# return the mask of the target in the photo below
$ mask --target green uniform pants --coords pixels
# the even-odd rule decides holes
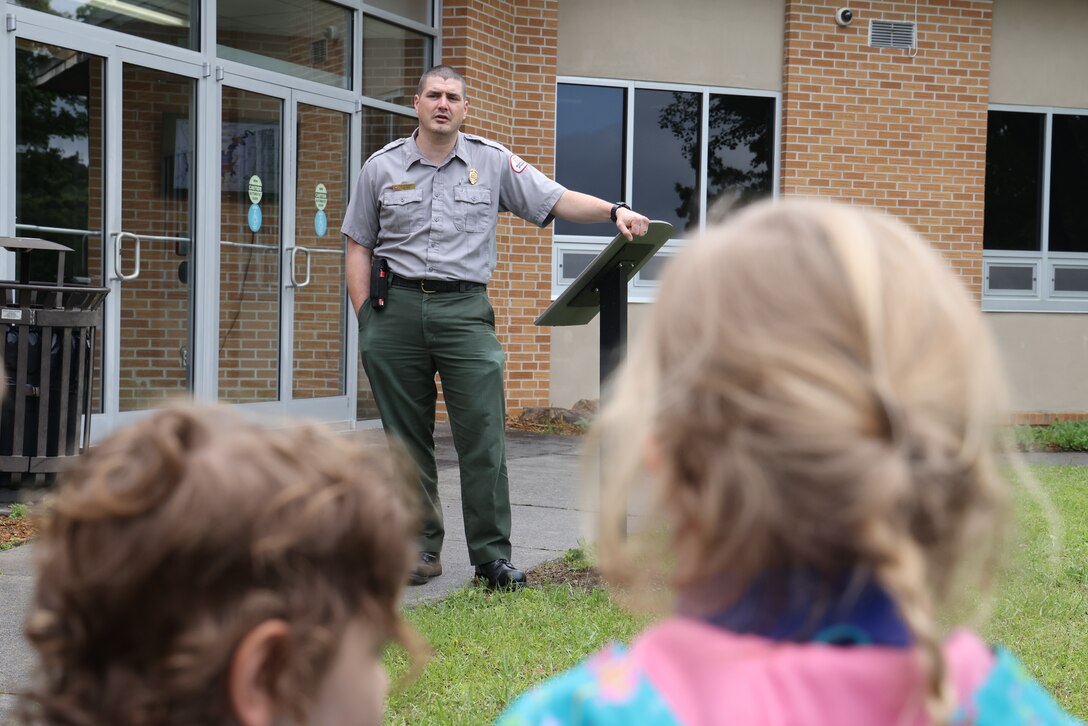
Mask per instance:
[[[387,434],[400,440],[418,466],[422,515],[420,550],[440,553],[445,533],[437,483],[437,470],[433,437],[437,395],[435,373],[440,375],[459,463],[465,532],[472,565],[511,556],[510,532],[511,518],[505,451],[505,406],[503,386],[504,355],[495,332],[494,313],[485,291],[429,293],[402,287],[391,287],[384,310],[378,312],[365,303],[360,312],[360,354]]]

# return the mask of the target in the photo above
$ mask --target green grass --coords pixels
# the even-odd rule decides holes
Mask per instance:
[[[444,600],[408,610],[407,617],[431,643],[436,653],[415,683],[390,699],[388,724],[489,724],[514,697],[533,684],[576,663],[612,640],[628,642],[649,620],[625,613],[604,591],[577,591],[560,584],[516,593],[492,594],[470,587]],[[1088,721],[1088,468],[1049,466],[1032,467],[1060,516],[1062,544],[1057,562],[1052,561],[1049,529],[1038,505],[1018,488],[1019,533],[1006,574],[993,595],[993,613],[981,632],[987,640],[1005,645],[1017,655],[1035,677],[1074,715]],[[567,551],[563,559],[574,570],[588,563],[584,546]],[[386,661],[394,678],[406,669],[404,658],[391,652]]]
[[[1032,451],[1052,450],[1056,449],[1062,451],[1088,451],[1088,421],[1065,421],[1057,420],[1045,426],[1039,426],[1017,425],[1013,427],[1014,436],[1021,449]]]
[[[542,588],[495,594],[474,587],[466,588],[441,601],[408,610],[407,619],[429,639],[435,653],[416,682],[390,699],[386,724],[463,724],[477,726],[491,723],[508,703],[534,683],[573,665],[613,640],[629,641],[648,621],[627,614],[602,590],[582,591],[563,585],[549,585]],[[405,658],[394,650],[387,655],[387,664],[394,679],[406,670]]]
[[[989,641],[1003,644],[1019,657],[1033,675],[1051,691],[1066,708],[1081,719],[1088,719],[1088,468],[1064,466],[1032,466],[1032,470],[1049,496],[1061,521],[1060,528],[1055,534],[1061,537],[1060,558],[1055,564],[1051,558],[1050,531],[1040,508],[1029,496],[1018,490],[1019,529],[1018,544],[1011,556],[1009,569],[995,593],[993,613],[981,632]]]
[[[24,519],[29,513],[29,506],[24,503],[14,503],[9,506],[9,511],[8,518],[14,521]]]

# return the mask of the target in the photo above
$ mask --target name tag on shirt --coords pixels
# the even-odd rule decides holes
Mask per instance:
[[[391,190],[395,191],[399,191],[414,190],[417,186],[413,183],[401,183],[399,184],[395,184],[391,186]]]

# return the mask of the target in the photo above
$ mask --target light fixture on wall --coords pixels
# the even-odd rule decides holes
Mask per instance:
[[[160,11],[121,0],[86,0],[85,5],[94,8],[109,11],[135,19],[144,21],[159,25],[178,27],[190,27],[187,19],[168,14]]]

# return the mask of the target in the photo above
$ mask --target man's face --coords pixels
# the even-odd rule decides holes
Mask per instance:
[[[459,80],[446,80],[436,75],[426,78],[422,94],[414,96],[414,106],[418,115],[420,128],[432,134],[443,136],[455,134],[460,128],[467,114],[467,102],[464,97],[464,86]]]

